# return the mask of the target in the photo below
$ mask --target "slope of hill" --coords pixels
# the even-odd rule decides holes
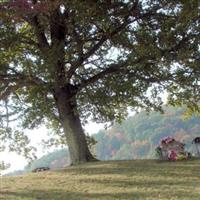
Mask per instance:
[[[60,149],[46,155],[45,155],[38,159],[33,161],[30,165],[28,165],[22,170],[17,170],[6,174],[6,176],[13,176],[25,174],[25,173],[30,172],[34,169],[38,167],[49,167],[52,169],[57,169],[65,167],[69,165],[70,165],[70,161],[69,154],[67,149]]]
[[[144,112],[140,112],[140,113],[128,118],[120,124],[116,124],[111,128],[107,130],[102,130],[92,136],[97,140],[97,143],[92,150],[98,159],[103,160],[147,159],[155,157],[155,148],[158,144],[160,139],[165,136],[172,136],[186,144],[186,149],[190,152],[195,153],[195,148],[191,143],[194,137],[200,136],[200,117],[192,117],[187,120],[183,119],[184,108],[165,107],[165,113],[161,114],[157,112],[153,112],[148,115]],[[70,161],[69,159],[69,155],[66,149],[62,149],[49,154],[33,162],[32,165],[26,167],[25,170],[26,172],[38,167],[44,166],[48,166],[53,169],[60,168],[69,165]],[[10,174],[11,175],[17,175],[17,172]]]
[[[200,186],[199,182],[200,178],[200,172],[199,168],[200,164],[200,160],[172,162],[161,162],[154,160],[136,160],[132,161],[108,161],[84,164],[77,167],[69,167],[64,170],[44,172],[34,173],[30,173],[22,176],[10,177],[3,177],[1,181],[0,200],[34,200],[38,199],[45,200],[80,200],[118,200],[116,199],[125,200],[175,200],[199,200],[200,194]]]
[[[60,149],[62,150],[57,150],[53,152],[43,156],[39,159],[35,160],[31,165],[25,167],[25,169],[27,172],[31,171],[36,168],[39,167],[50,167],[52,169],[56,169],[64,167],[69,165],[70,163],[69,154],[67,149]]]

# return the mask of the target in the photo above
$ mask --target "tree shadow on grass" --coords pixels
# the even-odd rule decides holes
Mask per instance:
[[[7,198],[4,198],[8,200],[21,199],[27,199],[25,198],[36,200],[36,199],[39,200],[39,199],[44,200],[82,200],[97,199],[101,200],[122,199],[136,199],[135,196],[138,199],[144,199],[145,195],[142,193],[132,194],[134,193],[120,193],[116,194],[108,193],[96,193],[78,192],[74,192],[54,191],[50,191],[46,192],[42,191],[31,191],[27,192],[12,192],[0,193],[2,196],[2,194]]]
[[[176,179],[172,181],[170,180],[161,179],[157,180],[156,179],[148,180],[145,179],[141,180],[130,179],[124,180],[111,180],[104,178],[106,179],[101,180],[87,179],[83,181],[83,185],[85,182],[85,184],[87,183],[91,185],[94,184],[99,184],[105,187],[111,187],[126,188],[126,189],[134,187],[139,188],[144,188],[148,189],[151,188],[158,189],[162,187],[163,188],[170,188],[175,187],[173,188],[178,188],[182,189],[183,188],[187,188],[192,190],[194,187],[194,186],[199,184],[199,181],[184,181]]]
[[[72,174],[77,174],[77,173],[90,176],[93,175],[126,175],[130,176],[138,174],[145,176],[161,176],[174,177],[174,176],[178,177],[182,174],[185,176],[190,176],[190,178],[200,177],[200,173],[193,173],[194,171],[198,172],[199,170],[199,165],[200,163],[194,163],[189,161],[187,162],[164,162],[158,161],[146,162],[146,163],[134,161],[135,162],[130,163],[130,161],[119,161],[114,165],[114,167],[112,162],[102,162],[102,165],[99,161],[97,165],[93,164],[91,168],[91,166],[83,165],[80,167],[74,167],[66,169],[60,172],[64,172]]]
[[[175,197],[175,196],[165,196],[165,194],[159,194],[150,192],[144,192],[146,191],[140,192],[141,191],[133,192],[120,192],[113,194],[115,193],[104,193],[106,192],[98,193],[93,193],[92,191],[88,192],[69,192],[61,190],[53,190],[47,191],[34,190],[30,191],[8,192],[0,192],[0,194],[2,198],[2,200],[24,200],[28,199],[33,200],[88,200],[92,199],[97,200],[131,200],[159,199],[159,198],[163,199],[167,199],[170,197]],[[178,195],[174,194],[176,196],[175,200],[176,199],[184,200],[188,199],[195,200],[199,200],[199,194],[194,193],[192,194],[188,194],[184,192],[183,192]]]
[[[61,177],[65,179],[64,175],[66,172],[69,176],[71,181],[61,188],[56,189],[56,185],[53,189],[42,190],[42,187],[38,189],[31,188],[31,186],[23,190],[15,191],[0,191],[0,199],[3,200],[76,200],[88,200],[93,199],[98,200],[115,200],[119,199],[126,200],[143,200],[147,199],[149,200],[162,199],[199,200],[200,192],[198,184],[198,177],[200,177],[200,173],[196,169],[197,166],[189,163],[183,164],[185,163],[156,163],[154,162],[146,164],[138,162],[133,162],[133,164],[123,161],[114,164],[110,162],[99,164],[85,165],[78,167],[72,167],[61,171],[57,171],[56,174],[61,173]],[[81,187],[77,189],[68,186],[71,184],[76,184],[78,180]],[[87,188],[87,186],[91,186],[91,188]],[[196,186],[196,190],[192,188]]]

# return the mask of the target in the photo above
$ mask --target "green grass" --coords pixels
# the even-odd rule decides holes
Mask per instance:
[[[137,160],[135,161],[114,161],[91,163],[75,167],[70,167],[64,170],[54,171],[35,173],[31,173],[26,175],[13,177],[2,177],[0,187],[0,199],[3,200],[60,200],[88,200],[92,199],[97,200],[115,200],[119,199],[126,200],[128,199],[133,200],[200,200],[200,160],[172,162],[162,162],[150,160]]]

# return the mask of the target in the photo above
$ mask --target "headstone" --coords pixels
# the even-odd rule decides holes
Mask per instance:
[[[195,137],[192,143],[194,143],[196,147],[197,154],[200,158],[200,137],[196,137],[196,139]]]
[[[156,150],[158,154],[160,159],[165,160],[174,160],[183,159],[187,159],[188,155],[188,154],[184,149],[185,144],[182,143],[176,140],[172,137],[163,137],[160,142],[158,148],[157,146]]]

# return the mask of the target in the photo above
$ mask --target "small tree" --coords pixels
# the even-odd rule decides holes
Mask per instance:
[[[34,128],[42,124],[48,124],[62,141],[68,144],[72,165],[95,160],[88,148],[82,125],[89,117],[98,122],[119,121],[127,115],[127,107],[129,106],[135,109],[142,108],[149,110],[153,109],[160,110],[162,103],[160,96],[166,88],[172,94],[171,103],[175,94],[180,99],[188,99],[195,94],[199,94],[199,76],[197,76],[199,69],[198,63],[199,57],[199,9],[198,0],[187,1],[179,0],[174,1],[168,0],[140,0],[126,1],[118,0],[114,1],[100,0],[95,1],[67,0],[44,1],[34,0],[9,0],[0,2],[0,95],[2,114],[1,119],[5,122],[16,118],[21,121],[20,125],[24,128]],[[13,138],[11,131],[3,138]],[[2,104],[6,101],[6,107]],[[188,96],[185,91],[189,90]]]
[[[0,161],[0,172],[9,168],[10,168],[10,164],[5,163],[4,161]]]

